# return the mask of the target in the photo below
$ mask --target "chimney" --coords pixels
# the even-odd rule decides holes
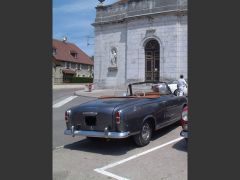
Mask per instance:
[[[63,42],[66,43],[67,39],[67,37],[65,35],[63,38]]]

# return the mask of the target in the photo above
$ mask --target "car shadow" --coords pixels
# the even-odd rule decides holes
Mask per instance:
[[[125,139],[102,139],[94,140],[84,139],[80,141],[72,143],[72,144],[65,145],[64,148],[72,150],[75,150],[88,152],[100,154],[104,155],[108,155],[119,156],[125,154],[129,151],[137,147],[135,145],[133,142],[132,138],[127,138]]]
[[[125,154],[129,151],[134,149],[139,148],[139,147],[135,145],[132,137],[128,137],[130,138],[122,139],[101,139],[93,140],[85,139],[69,144],[64,146],[64,148],[72,150],[82,151],[100,154],[104,155],[108,155],[119,156]],[[153,141],[159,138],[173,130],[179,127],[179,123],[174,123],[174,124],[164,128],[155,132],[151,140],[152,141]]]
[[[153,136],[151,140],[152,141],[153,141],[165,135],[171,131],[179,127],[179,122],[177,122],[173,124],[158,130],[154,132]]]
[[[173,148],[181,151],[187,152],[188,145],[185,139],[183,139],[179,141],[172,146]]]

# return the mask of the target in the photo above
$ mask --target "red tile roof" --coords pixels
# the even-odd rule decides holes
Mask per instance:
[[[52,45],[56,50],[56,54],[54,55],[55,59],[61,61],[65,61],[79,63],[84,64],[93,65],[93,62],[87,54],[85,53],[78,47],[74,44],[66,41],[66,42],[61,41],[59,40],[53,39]],[[76,52],[77,54],[77,58],[75,58],[69,53],[71,52]]]

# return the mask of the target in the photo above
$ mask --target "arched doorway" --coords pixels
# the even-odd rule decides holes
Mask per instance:
[[[150,40],[145,46],[145,81],[159,81],[159,77],[160,61],[160,55],[159,57],[160,52],[160,48],[159,44],[157,40]]]

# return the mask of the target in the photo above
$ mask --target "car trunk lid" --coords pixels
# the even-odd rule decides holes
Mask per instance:
[[[109,131],[114,131],[116,130],[115,121],[115,113],[114,109],[122,105],[125,105],[132,102],[137,100],[138,99],[122,98],[113,98],[109,99],[99,99],[95,101],[88,102],[72,108],[73,113],[71,114],[73,115],[71,119],[72,125],[74,125],[75,129],[80,130],[84,130],[103,131],[107,127]]]

